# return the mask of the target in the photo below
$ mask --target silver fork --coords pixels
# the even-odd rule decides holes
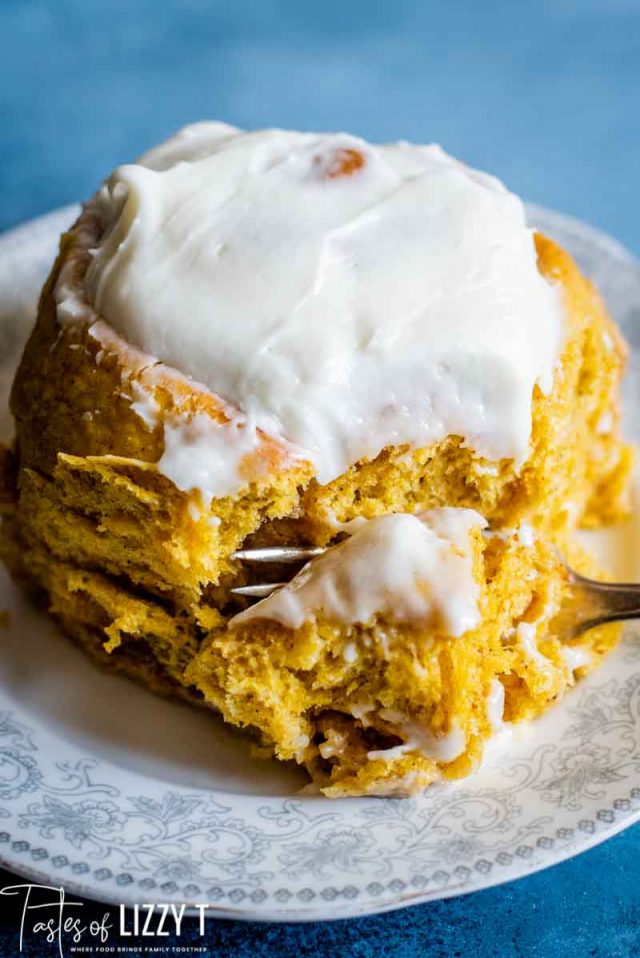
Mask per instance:
[[[640,618],[640,583],[613,583],[597,581],[580,575],[565,564],[578,613],[571,634],[575,637],[596,626],[612,622]],[[273,563],[300,564],[322,555],[331,547],[304,547],[275,546],[238,550],[231,557],[249,563]],[[230,591],[236,595],[258,599],[265,598],[284,586],[287,582],[278,582],[251,585],[234,588]]]
[[[329,547],[302,547],[276,546],[239,550],[232,554],[231,558],[242,561],[257,563],[275,563],[298,564],[308,561],[325,553]],[[266,597],[288,583],[278,582],[244,586],[232,589],[232,594],[259,599]]]

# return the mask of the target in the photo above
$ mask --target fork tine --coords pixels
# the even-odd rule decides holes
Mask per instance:
[[[307,547],[273,546],[238,550],[231,555],[233,559],[250,562],[263,563],[273,562],[290,563],[299,563],[321,555],[326,551],[326,547]],[[255,598],[264,598],[288,583],[280,582],[243,586],[231,589],[233,595]]]
[[[267,597],[287,583],[282,582],[280,583],[275,583],[252,585],[235,588],[231,590],[231,594],[242,596],[257,598],[262,598]]]
[[[326,552],[326,547],[301,547],[275,546],[240,550],[233,553],[231,557],[233,559],[254,562],[276,562],[293,563],[316,557]]]

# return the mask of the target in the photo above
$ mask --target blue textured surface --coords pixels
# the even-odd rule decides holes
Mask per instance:
[[[0,228],[88,194],[101,176],[189,120],[210,116],[248,126],[289,125],[304,128],[345,128],[376,139],[399,138],[440,141],[450,151],[497,174],[524,197],[576,215],[603,228],[640,251],[636,182],[640,161],[638,119],[640,112],[640,5],[637,0],[430,0],[321,0],[220,0],[0,0]]]
[[[0,229],[89,194],[102,175],[188,121],[209,116],[248,126],[271,125],[350,130],[378,140],[399,138],[441,142],[448,150],[498,175],[528,199],[568,212],[602,227],[640,253],[637,172],[640,167],[640,3],[635,0],[484,0],[435,0],[428,2],[359,0],[211,2],[197,0],[0,0]],[[210,929],[207,945],[216,956],[316,955],[349,956],[522,956],[531,957],[636,956],[640,950],[640,829],[636,828],[580,858],[507,887],[375,918],[323,926],[258,926],[224,922]],[[5,955],[18,954],[11,915],[5,936]]]

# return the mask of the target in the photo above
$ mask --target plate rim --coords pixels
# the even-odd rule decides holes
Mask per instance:
[[[414,892],[384,901],[378,906],[373,899],[361,908],[353,909],[345,907],[337,912],[323,909],[311,909],[302,907],[293,912],[286,909],[271,911],[252,911],[248,909],[234,909],[208,902],[206,916],[212,919],[250,921],[261,923],[285,923],[306,924],[314,922],[341,921],[390,913],[423,904],[471,895],[475,893],[519,881],[573,859],[595,848],[631,827],[640,820],[640,803],[627,817],[619,819],[612,828],[595,832],[583,842],[569,845],[549,862],[541,859],[511,875],[507,873],[496,879],[484,880],[470,887],[462,883],[432,893]],[[63,881],[65,892],[80,896],[90,901],[112,907],[124,906],[129,907],[144,901],[144,895],[129,896],[125,891],[119,901],[108,895],[100,894],[99,886],[85,885],[73,879]],[[18,866],[11,860],[0,854],[0,867],[34,883],[44,883],[51,880],[51,873],[22,863]],[[185,916],[198,917],[197,902],[185,902]]]
[[[614,805],[597,811],[614,817],[610,820],[605,817],[593,822],[593,831],[584,831],[560,848],[538,847],[530,860],[506,865],[474,879],[472,885],[467,880],[441,888],[419,889],[383,895],[378,900],[370,894],[360,902],[347,899],[324,904],[293,904],[293,894],[289,904],[276,904],[271,896],[272,907],[245,904],[234,906],[208,901],[208,916],[233,919],[281,922],[301,922],[335,920],[385,913],[418,904],[467,894],[517,880],[564,861],[592,848],[629,827],[640,819],[640,789],[634,786],[625,801],[629,802],[627,809],[618,809]],[[114,887],[103,888],[94,881],[89,883],[59,874],[66,865],[57,870],[51,863],[48,871],[21,859],[18,852],[9,856],[0,847],[0,866],[33,881],[59,880],[69,892],[106,904],[133,904],[144,900],[144,892],[134,886],[120,888],[118,897],[114,896]],[[536,204],[526,204],[528,211],[534,218],[558,223],[561,227],[605,247],[608,254],[626,268],[639,269],[640,263],[629,250],[608,234],[573,217],[547,209]],[[0,235],[0,256],[16,241],[46,228],[48,223],[56,222],[67,214],[71,217],[79,208],[76,203],[53,211],[14,227]],[[243,800],[244,796],[211,789],[212,794]],[[187,913],[195,913],[193,905],[199,903],[196,895],[191,901],[181,899],[187,906]],[[109,758],[101,760],[105,768],[117,767]],[[256,801],[269,801],[269,796],[251,796]],[[364,892],[368,877],[358,876]],[[80,752],[88,751],[74,743],[73,747]],[[0,816],[0,832],[4,835],[3,820]],[[181,791],[188,791],[183,785],[177,785]],[[597,669],[594,675],[599,675],[603,669]],[[154,901],[163,900],[155,894]],[[349,874],[343,880],[350,881]]]

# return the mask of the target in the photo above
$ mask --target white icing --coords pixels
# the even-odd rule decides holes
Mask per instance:
[[[388,661],[390,657],[389,638],[388,634],[384,629],[380,627],[376,629],[376,639],[382,650],[384,659]]]
[[[497,538],[505,542],[515,538],[518,543],[526,548],[530,548],[535,542],[535,529],[529,524],[523,522],[516,528],[506,528],[499,530],[485,530],[484,535],[488,539]]]
[[[156,467],[182,491],[199,491],[207,507],[213,498],[223,497],[239,485],[240,466],[246,456],[256,451],[261,442],[255,426],[243,419],[222,424],[217,423],[204,413],[198,413],[189,420],[166,421],[164,427],[164,452]]]
[[[358,659],[358,652],[356,644],[352,642],[350,642],[344,645],[343,652],[343,658],[347,663],[352,664]]]
[[[607,411],[602,415],[597,424],[596,431],[597,435],[607,435],[611,433],[614,423],[611,411]]]
[[[241,410],[260,427],[296,443],[313,460],[319,481],[331,481],[359,458],[376,455],[385,445],[407,443],[418,448],[455,433],[486,458],[527,458],[533,386],[550,389],[561,329],[559,295],[538,273],[532,232],[526,227],[522,202],[494,179],[462,165],[436,146],[374,145],[347,134],[311,134],[272,130],[245,134],[223,124],[197,124],[145,156],[140,163],[118,168],[95,202],[107,229],[87,274],[87,294],[98,310],[127,340],[201,382]],[[349,175],[335,175],[344,160],[364,159]]]
[[[505,690],[504,686],[500,680],[495,679],[490,682],[490,687],[486,702],[487,716],[494,733],[500,731],[503,725],[503,721],[505,698]]]
[[[395,732],[404,739],[403,744],[382,750],[373,750],[367,753],[368,759],[379,759],[390,761],[408,752],[418,752],[431,760],[444,763],[452,762],[464,752],[466,745],[466,736],[457,724],[452,723],[450,730],[444,734],[436,734],[429,728],[412,721],[406,721],[403,716],[391,710],[382,710],[380,716],[396,725]]]
[[[60,270],[53,292],[56,305],[56,316],[59,324],[63,326],[81,321],[92,321],[96,318],[77,284],[77,266],[75,258],[72,256],[65,259]],[[88,204],[84,209],[78,222],[73,228],[81,248],[91,249],[95,243],[95,232],[100,219],[97,211],[91,209],[92,204]],[[94,360],[99,364],[103,358],[102,353],[98,352]]]
[[[470,541],[471,530],[485,527],[485,520],[473,509],[443,508],[423,513],[420,517],[406,514],[385,515],[357,525],[349,538],[312,561],[285,586],[233,618],[230,624],[238,625],[254,619],[268,618],[294,629],[319,616],[345,624],[369,623],[376,614],[387,613],[397,622],[421,622],[443,628],[449,636],[459,636],[477,625],[480,619],[478,604],[479,586],[473,575]]]
[[[548,668],[551,663],[538,649],[536,637],[538,622],[520,622],[516,629],[516,638],[526,656],[544,669]]]
[[[367,758],[370,760],[377,760],[392,761],[411,750],[407,742],[402,744],[385,749],[372,750],[367,753]]]
[[[339,752],[339,748],[334,742],[330,741],[325,741],[318,746],[318,750],[321,757],[326,760],[331,758]]]
[[[535,532],[532,526],[523,522],[518,528],[516,535],[518,543],[526,548],[530,548],[535,543]]]
[[[130,388],[135,401],[131,403],[131,408],[145,423],[149,429],[153,430],[159,421],[160,408],[153,395],[138,382],[134,380],[130,382]]]
[[[366,716],[374,710],[374,706],[370,704],[360,703],[354,703],[349,706],[350,712],[355,719],[361,722],[364,727],[366,727],[370,724]]]
[[[406,743],[411,750],[416,750],[432,760],[447,763],[452,762],[464,752],[466,745],[466,738],[464,732],[454,723],[448,733],[441,735],[436,735],[429,729],[413,724],[407,724],[402,731],[410,733]]]
[[[572,646],[564,645],[561,649],[561,653],[568,670],[572,673],[577,669],[590,665],[592,658],[591,653],[587,648],[579,646]]]
[[[237,136],[238,131],[236,127],[222,122],[210,121],[201,121],[184,127],[166,141],[152,148],[139,158],[138,163],[150,169],[157,171],[167,170],[179,163],[187,160],[191,162],[206,158],[227,139]]]
[[[192,498],[189,501],[187,505],[187,510],[189,515],[194,522],[199,522],[202,518],[204,513],[201,504]]]

